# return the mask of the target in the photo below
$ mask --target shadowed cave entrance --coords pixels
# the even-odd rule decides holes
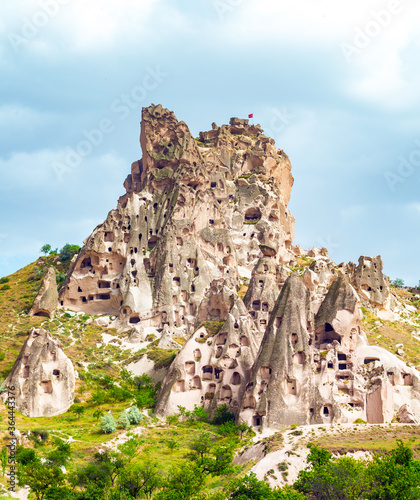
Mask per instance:
[[[320,349],[336,341],[341,344],[341,338],[339,334],[335,332],[333,328],[330,323],[325,323],[324,330],[316,334],[315,339],[315,348]]]

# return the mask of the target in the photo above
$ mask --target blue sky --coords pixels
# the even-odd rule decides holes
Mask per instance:
[[[245,117],[252,112],[255,120],[291,158],[295,182],[289,207],[296,218],[295,242],[304,247],[327,246],[335,262],[357,261],[360,255],[382,255],[385,273],[414,286],[420,279],[420,259],[416,258],[420,244],[420,124],[419,5],[410,0],[375,1],[299,0],[195,0],[25,0],[0,6],[0,200],[0,277],[8,274],[36,259],[44,242],[60,248],[67,242],[81,244],[97,224],[101,223],[124,191],[122,184],[133,161],[140,159],[139,126],[141,107],[160,102],[188,124],[193,134],[210,129],[213,121],[226,124],[231,116]]]

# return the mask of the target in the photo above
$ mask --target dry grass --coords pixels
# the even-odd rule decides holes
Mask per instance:
[[[325,432],[325,435],[311,439],[311,441],[332,452],[342,454],[347,452],[364,451],[383,453],[396,447],[396,442],[398,438],[408,444],[414,453],[415,458],[420,459],[420,427],[416,425],[395,424],[381,425],[366,425],[360,424],[347,428],[336,426],[334,432]]]

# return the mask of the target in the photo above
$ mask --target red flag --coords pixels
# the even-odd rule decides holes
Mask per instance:
[[[249,118],[253,118],[253,114],[249,114],[248,117]]]

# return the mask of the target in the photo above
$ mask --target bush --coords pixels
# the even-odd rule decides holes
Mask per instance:
[[[115,420],[111,414],[107,414],[100,418],[102,419],[101,420],[100,427],[103,433],[108,434],[113,433],[116,429],[116,424]]]
[[[357,424],[366,424],[368,423],[364,420],[360,418],[357,419],[352,423]]]
[[[10,290],[10,288],[11,288],[9,284],[5,284],[1,286],[0,289],[0,290],[4,291],[2,290]]]
[[[59,285],[60,284],[65,280],[66,274],[63,272],[59,272],[56,276],[56,281]]]
[[[7,277],[2,277],[4,278],[0,278],[0,284],[4,284],[9,282],[11,280]]]
[[[281,472],[287,471],[288,467],[287,463],[284,461],[277,464],[277,469]]]
[[[130,421],[129,419],[127,410],[124,410],[120,415],[118,419],[118,424],[121,425],[122,428],[125,429],[130,426]]]
[[[31,439],[37,444],[43,444],[47,441],[49,436],[49,432],[47,429],[41,428],[37,428],[31,431]]]
[[[44,274],[44,270],[38,267],[39,266],[34,266],[33,269],[33,274],[28,277],[27,281],[38,281],[43,278]]]
[[[293,430],[295,431],[291,431],[290,434],[295,436],[299,436],[303,434],[303,431],[301,430]]]
[[[234,414],[230,412],[228,406],[224,404],[217,407],[214,412],[213,415],[212,423],[216,425],[220,425],[231,421],[234,422],[235,418]]]
[[[130,424],[136,425],[137,424],[143,419],[143,417],[138,408],[134,406],[127,411],[127,413]]]

